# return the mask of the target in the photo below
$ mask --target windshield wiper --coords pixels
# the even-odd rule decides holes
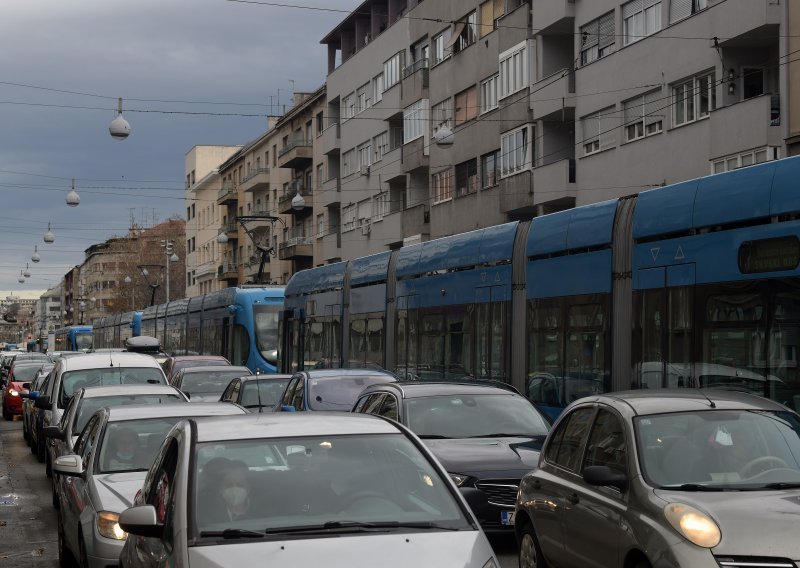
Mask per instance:
[[[775,482],[773,483],[766,484],[762,486],[765,489],[787,489],[800,488],[800,482]]]
[[[421,439],[450,439],[450,437],[448,436],[432,434],[425,434],[423,435],[419,435],[417,436]]]
[[[221,537],[225,539],[252,538],[262,538],[266,536],[266,533],[247,529],[228,528],[221,531],[203,531],[200,533],[200,537]]]
[[[689,491],[717,491],[738,490],[738,488],[708,485],[693,483],[688,483],[675,486],[661,486],[660,489],[665,489]]]
[[[300,533],[341,532],[361,532],[384,531],[392,529],[403,529],[407,528],[414,529],[447,530],[461,530],[456,528],[439,525],[431,522],[399,522],[395,521],[379,522],[337,521],[330,521],[320,525],[315,525],[288,527],[279,527],[266,529],[266,534]]]
[[[469,436],[469,438],[483,438],[506,437],[520,437],[531,438],[536,437],[529,434],[523,433],[490,433],[488,434],[484,434]]]

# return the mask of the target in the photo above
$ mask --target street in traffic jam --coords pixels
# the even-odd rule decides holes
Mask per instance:
[[[800,253],[800,1],[760,0],[300,0],[290,3],[243,0],[4,0],[0,94],[0,141],[0,567],[121,568],[226,568],[246,565],[477,568],[800,568]]]

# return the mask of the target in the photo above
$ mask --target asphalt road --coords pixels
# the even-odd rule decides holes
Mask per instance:
[[[44,474],[44,465],[38,462],[23,439],[21,419],[10,422],[0,419],[0,567],[27,568],[58,568],[56,512],[52,506],[49,480]],[[517,567],[516,545],[512,537],[491,539],[502,568]]]

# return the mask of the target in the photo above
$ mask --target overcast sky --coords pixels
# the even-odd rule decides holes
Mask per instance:
[[[11,293],[25,297],[56,285],[67,270],[83,261],[85,248],[110,237],[125,234],[133,216],[137,222],[151,224],[183,213],[184,156],[194,145],[242,145],[264,132],[268,113],[278,114],[291,100],[291,91],[313,91],[325,82],[327,49],[318,42],[347,16],[346,11],[356,9],[361,0],[297,0],[292,4],[327,9],[313,10],[225,0],[3,0],[0,9],[0,230],[3,254],[0,260],[0,299]],[[116,114],[117,97],[123,97],[124,114],[133,131],[127,141],[112,140],[107,129]],[[82,203],[75,209],[64,204],[73,177]],[[49,221],[56,239],[52,245],[42,242]],[[17,280],[27,263],[32,276],[22,285]],[[36,244],[42,261],[30,262]],[[190,113],[230,114],[217,116]]]

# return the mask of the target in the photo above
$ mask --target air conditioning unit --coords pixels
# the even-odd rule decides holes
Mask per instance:
[[[366,223],[361,226],[361,232],[363,236],[367,236],[370,234],[371,230],[371,223]]]
[[[370,174],[371,168],[370,164],[365,166],[362,166],[361,170],[361,174],[366,176]]]

